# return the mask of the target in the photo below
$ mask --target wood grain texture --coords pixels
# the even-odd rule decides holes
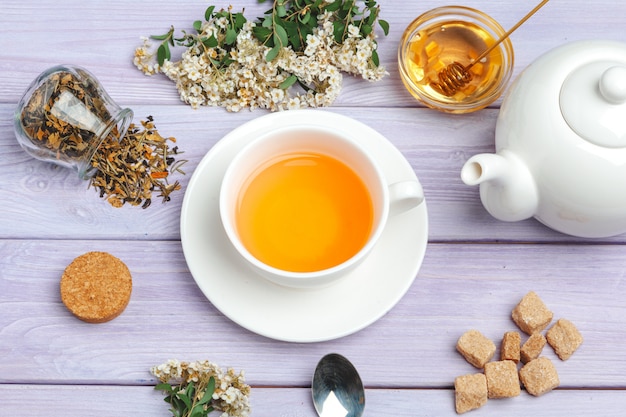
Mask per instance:
[[[23,91],[33,78],[48,67],[61,63],[71,63],[85,66],[100,79],[111,96],[124,105],[151,104],[178,104],[178,97],[173,84],[163,77],[146,77],[132,66],[132,53],[140,43],[139,37],[165,33],[172,24],[177,28],[190,30],[193,21],[202,18],[207,2],[197,0],[170,2],[159,0],[148,4],[137,2],[131,5],[121,0],[85,3],[79,0],[65,1],[62,7],[51,1],[34,2],[9,0],[4,3],[0,32],[3,42],[2,56],[12,58],[3,61],[0,76],[0,101],[5,102],[17,102]],[[626,13],[626,3],[606,0],[592,2],[574,1],[549,3],[536,15],[511,36],[515,51],[516,74],[542,53],[563,43],[582,39],[599,38],[626,41],[626,34],[623,30],[623,17]],[[413,107],[417,104],[402,87],[397,70],[396,60],[398,43],[404,29],[417,16],[432,8],[450,4],[435,0],[404,2],[382,0],[381,5],[381,16],[390,22],[390,36],[378,38],[381,62],[388,68],[390,76],[380,83],[369,83],[345,76],[345,87],[336,105],[366,107]],[[534,2],[467,0],[463,5],[484,11],[499,21],[504,28],[509,28],[532,8]],[[232,0],[222,4],[214,3],[218,8],[232,5],[234,10],[245,8],[247,16],[253,19],[268,8],[268,4],[259,4],[251,0]]]
[[[184,153],[180,157],[189,161],[183,168],[188,174],[178,176],[184,190],[173,194],[173,201],[163,206],[156,197],[149,211],[129,206],[117,210],[99,198],[96,190],[88,187],[88,183],[79,179],[75,172],[30,158],[19,146],[14,138],[12,123],[0,123],[0,152],[7,157],[0,159],[0,201],[6,202],[0,208],[0,236],[10,238],[49,238],[104,239],[120,237],[128,239],[179,239],[179,214],[185,188],[196,166],[213,145],[234,128],[261,115],[262,111],[227,113],[222,108],[203,108],[194,110],[182,105],[138,106],[133,107],[137,121],[152,115],[162,135],[173,136]],[[439,113],[429,109],[395,109],[392,113],[373,108],[329,108],[324,110],[340,113],[357,119],[381,133],[400,150],[413,167],[424,188],[429,209],[430,237],[432,241],[518,241],[529,242],[581,241],[553,231],[533,220],[515,223],[497,221],[485,211],[478,197],[478,188],[466,186],[460,179],[460,169],[470,156],[483,152],[493,152],[494,129],[497,110],[486,110],[461,117]],[[9,120],[15,105],[0,105],[0,120]],[[596,242],[622,242],[625,236],[596,240]]]
[[[562,363],[548,346],[543,353],[555,361],[562,387],[538,399],[525,394],[510,400],[493,400],[471,416],[579,415],[622,416],[626,407],[626,353],[624,349],[626,317],[626,235],[602,239],[580,239],[559,234],[531,219],[513,224],[497,221],[484,211],[476,187],[464,186],[458,173],[471,154],[494,151],[494,131],[501,99],[484,111],[462,116],[447,115],[424,108],[406,92],[400,80],[396,60],[398,42],[405,27],[420,13],[449,3],[432,0],[406,2],[381,0],[381,17],[391,22],[390,35],[378,38],[380,59],[390,74],[379,84],[345,76],[342,94],[328,110],[352,117],[383,133],[407,159],[424,186],[429,212],[429,243],[422,267],[409,291],[393,309],[374,324],[350,336],[328,342],[305,344],[274,341],[243,329],[224,316],[201,294],[186,264],[180,243],[180,212],[185,188],[203,156],[230,130],[267,113],[259,110],[228,113],[222,108],[193,109],[181,103],[173,84],[162,76],[147,77],[134,68],[131,57],[142,36],[163,33],[171,26],[187,30],[208,6],[205,0],[133,2],[114,0],[103,2],[6,0],[0,18],[0,296],[0,415],[169,416],[161,394],[153,390],[149,367],[173,358],[184,360],[209,359],[225,367],[243,370],[253,387],[252,402],[254,416],[314,417],[309,389],[312,372],[319,358],[330,351],[347,355],[359,369],[367,389],[366,416],[454,416],[453,378],[476,371],[453,349],[459,336],[470,328],[478,329],[498,344],[504,332],[516,329],[509,313],[526,291],[535,290],[558,317],[576,323],[586,341],[571,359]],[[26,87],[43,70],[60,63],[79,64],[94,73],[117,103],[134,110],[136,122],[152,114],[160,133],[177,138],[188,175],[178,177],[184,189],[163,205],[155,200],[149,209],[111,207],[71,171],[33,160],[18,146],[13,133],[13,110]],[[585,39],[625,40],[626,2],[573,0],[549,3],[511,37],[515,50],[515,77],[542,53],[568,42]],[[123,260],[133,273],[134,286],[130,304],[121,316],[108,323],[93,325],[81,322],[65,309],[60,299],[59,281],[64,268],[77,256],[91,250],[108,251]],[[468,0],[462,4],[485,11],[509,29],[536,2]],[[258,17],[269,5],[250,0],[232,0],[215,6],[246,10],[247,17]]]
[[[28,417],[38,417],[42,415],[62,415],[68,417],[83,417],[88,414],[103,417],[135,416],[140,417],[164,417],[171,416],[161,394],[148,387],[98,386],[4,385],[0,385],[0,399],[3,405],[3,413]],[[504,415],[512,417],[571,415],[574,409],[577,416],[600,415],[604,417],[621,417],[626,406],[626,397],[623,392],[599,391],[556,390],[538,398],[532,397],[523,390],[519,397],[508,399],[489,400],[485,406],[466,415],[482,417],[500,417]],[[389,389],[365,389],[366,404],[363,417],[387,416],[410,417],[455,417],[453,390]],[[293,417],[317,417],[311,401],[309,388],[275,388],[253,387],[251,398],[252,414],[260,416]],[[28,407],[24,407],[24,401],[20,396],[27,392],[32,395]]]
[[[3,258],[0,262],[0,352],[4,360],[0,382],[27,382],[35,380],[53,383],[142,384],[150,379],[149,368],[170,358],[193,360],[208,357],[218,363],[245,370],[252,384],[304,386],[310,383],[310,371],[325,351],[341,351],[353,360],[371,386],[392,388],[411,387],[449,387],[457,375],[474,371],[455,350],[456,340],[467,330],[476,328],[499,345],[503,333],[517,328],[509,316],[513,308],[527,291],[536,291],[558,318],[567,318],[578,326],[586,341],[570,360],[561,363],[548,347],[543,353],[555,360],[563,387],[623,388],[626,365],[622,350],[624,285],[623,247],[614,245],[547,245],[538,250],[528,245],[431,244],[416,280],[401,302],[378,322],[355,334],[338,340],[312,344],[293,344],[273,341],[241,329],[218,311],[203,297],[187,269],[179,241],[67,241],[5,240],[0,245]],[[91,250],[108,251],[126,263],[131,271],[134,285],[130,303],[122,315],[111,322],[98,325],[83,323],[71,315],[60,302],[59,281],[63,270],[74,257]],[[371,340],[376,340],[376,349],[372,350]]]

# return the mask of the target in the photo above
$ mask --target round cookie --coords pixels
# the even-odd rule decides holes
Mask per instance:
[[[111,320],[121,314],[128,304],[132,289],[132,279],[129,269],[121,260],[106,252],[88,252],[74,259],[67,267],[62,276],[60,284],[61,299],[67,308],[78,318],[88,323],[101,323]]]

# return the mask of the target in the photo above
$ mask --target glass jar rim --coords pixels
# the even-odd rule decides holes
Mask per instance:
[[[466,113],[482,109],[496,101],[502,94],[512,76],[514,63],[514,52],[510,38],[504,39],[497,48],[502,54],[504,61],[502,66],[504,71],[498,83],[488,88],[478,100],[465,102],[459,101],[437,99],[422,92],[411,78],[409,73],[407,53],[411,40],[420,29],[451,21],[456,17],[478,25],[489,33],[494,39],[498,40],[507,33],[505,29],[491,16],[479,10],[465,6],[441,6],[422,13],[409,24],[403,33],[398,48],[398,65],[401,78],[409,92],[428,107],[451,113]]]

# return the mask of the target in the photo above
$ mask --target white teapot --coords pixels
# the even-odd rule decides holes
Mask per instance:
[[[573,42],[551,50],[532,63],[517,77],[504,98],[496,125],[496,154],[476,154],[466,162],[461,171],[461,178],[468,185],[480,185],[481,201],[489,213],[498,219],[506,221],[518,221],[533,217],[557,231],[580,237],[606,237],[626,232],[626,43],[594,40]]]

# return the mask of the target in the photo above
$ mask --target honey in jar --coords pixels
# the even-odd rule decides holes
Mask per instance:
[[[460,101],[486,90],[503,76],[503,57],[500,51],[496,49],[478,62],[474,62],[483,51],[497,41],[485,29],[471,22],[454,21],[445,24],[427,28],[418,32],[410,42],[409,51],[409,65],[411,69],[409,76],[413,78],[414,82],[428,94],[443,100],[451,99],[455,101]],[[451,97],[444,93],[436,86],[440,83],[439,75],[446,67],[456,61],[466,66],[473,64],[468,70],[471,74],[471,79]]]
[[[434,9],[417,18],[406,30],[402,38],[398,55],[400,73],[405,86],[412,95],[430,107],[447,112],[456,113],[464,113],[484,108],[499,97],[510,77],[513,65],[513,53],[510,41],[506,40],[482,57],[483,53],[496,43],[505,32],[498,23],[480,11],[460,6],[450,6]],[[446,93],[439,88],[442,83],[440,76],[445,74],[452,63],[461,64],[466,70],[468,80],[451,94]]]

